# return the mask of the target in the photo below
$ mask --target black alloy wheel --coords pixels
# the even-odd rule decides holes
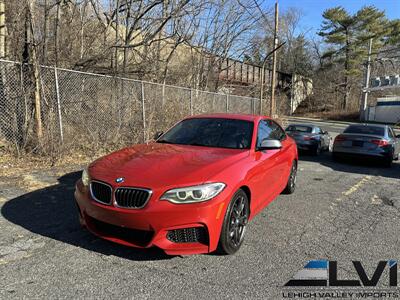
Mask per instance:
[[[236,252],[241,246],[243,242],[250,211],[249,206],[249,201],[247,196],[245,192],[240,189],[234,194],[226,212],[223,224],[219,242],[218,251],[222,254],[232,254]]]
[[[293,161],[290,173],[287,184],[285,188],[282,193],[285,194],[290,194],[294,193],[296,187],[297,177],[297,161]]]

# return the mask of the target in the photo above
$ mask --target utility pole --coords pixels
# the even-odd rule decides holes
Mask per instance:
[[[278,46],[268,53],[267,54],[264,59],[262,64],[261,73],[260,92],[260,108],[259,112],[261,116],[263,113],[263,109],[262,105],[263,99],[264,83],[265,79],[265,69],[266,63],[269,57],[285,44],[287,42],[283,42]]]
[[[276,50],[273,54],[272,78],[271,83],[271,95],[270,110],[270,114],[272,118],[274,118],[276,114],[275,92],[276,78],[276,74],[277,56],[277,52]],[[278,1],[276,1],[275,6],[275,19],[274,40],[274,47],[272,48],[276,49],[278,45],[278,25],[279,21],[278,8]]]
[[[366,67],[366,72],[365,77],[364,88],[362,92],[362,96],[360,108],[360,120],[365,122],[366,118],[366,114],[368,95],[368,91],[365,89],[368,89],[370,80],[371,64],[372,43],[373,39],[371,38],[370,37],[369,42],[368,57]]]
[[[5,58],[6,54],[6,33],[5,14],[5,5],[4,0],[0,0],[0,58]]]

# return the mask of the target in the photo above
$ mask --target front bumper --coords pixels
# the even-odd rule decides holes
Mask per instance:
[[[213,252],[217,247],[226,206],[231,195],[225,190],[212,200],[201,203],[185,204],[175,204],[165,201],[158,200],[160,195],[154,194],[147,205],[141,209],[129,209],[119,208],[112,205],[104,205],[93,200],[87,188],[78,180],[75,191],[75,198],[79,209],[80,223],[94,234],[104,239],[128,246],[140,248],[148,248],[154,246],[161,248],[169,255],[192,254]],[[188,232],[201,232],[207,235],[196,242],[181,242],[171,238],[171,231],[184,228]],[[200,230],[191,230],[195,228]]]

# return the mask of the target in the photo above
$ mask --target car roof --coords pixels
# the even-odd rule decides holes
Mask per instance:
[[[262,118],[268,118],[269,120],[269,117],[265,116],[250,114],[242,114],[222,113],[213,113],[211,114],[203,114],[191,116],[186,118],[187,119],[200,118],[215,118],[234,119],[240,120],[253,121],[252,122]]]
[[[385,124],[381,124],[367,123],[364,123],[360,124],[351,124],[348,126],[359,126],[372,127],[376,127],[385,128],[389,127],[389,126]]]

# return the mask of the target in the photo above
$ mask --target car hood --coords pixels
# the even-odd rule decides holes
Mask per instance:
[[[214,175],[220,172],[229,166],[249,155],[249,150],[227,149],[196,146],[179,145],[156,143],[149,143],[126,148],[110,154],[97,160],[90,165],[89,172],[92,178],[114,184],[116,178],[124,177],[125,181],[120,185],[125,186],[130,186],[152,188],[161,188],[183,186],[194,184],[199,184],[205,182]]]

